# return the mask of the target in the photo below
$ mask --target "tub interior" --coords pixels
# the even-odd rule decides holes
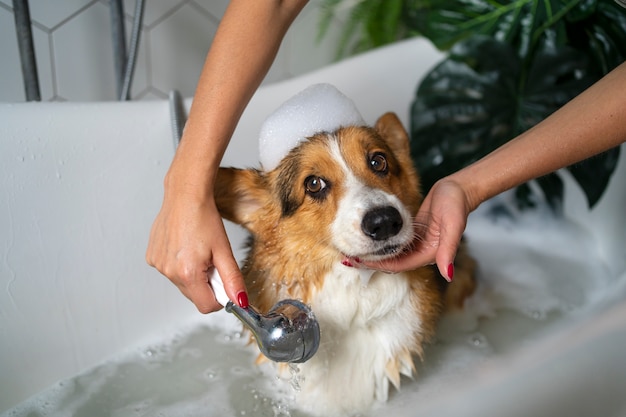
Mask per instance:
[[[150,226],[161,204],[163,176],[174,152],[167,102],[143,103],[46,103],[2,106],[0,129],[5,140],[0,158],[5,201],[0,207],[2,289],[0,293],[0,412],[5,416],[92,416],[104,413],[116,416],[304,416],[291,406],[298,387],[298,371],[294,366],[289,380],[276,380],[271,365],[255,366],[256,353],[235,318],[224,312],[201,316],[175,287],[146,265],[143,258]],[[501,213],[510,198],[506,192],[471,214],[466,233],[469,249],[478,261],[479,289],[466,304],[465,313],[444,316],[435,342],[428,347],[415,380],[404,378],[401,390],[392,394],[389,403],[377,406],[366,416],[533,415],[626,415],[623,384],[626,379],[626,224],[626,166],[623,155],[607,191],[596,208],[588,210],[581,191],[566,177],[565,218],[555,218],[546,210]],[[418,80],[441,56],[425,41],[416,39],[381,49],[292,80],[259,89],[245,113],[222,164],[241,167],[256,166],[256,137],[264,117],[286,99],[311,84],[330,81],[355,101],[368,123],[390,109],[407,125],[409,104]],[[245,233],[234,225],[226,226],[239,259]]]

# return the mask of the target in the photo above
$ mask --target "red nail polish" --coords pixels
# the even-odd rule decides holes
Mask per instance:
[[[242,291],[237,294],[237,299],[238,303],[241,308],[248,308],[249,306],[249,302],[247,293],[244,291]]]
[[[454,267],[453,263],[450,263],[448,266],[447,270],[448,280],[451,281],[453,280],[454,272]]]

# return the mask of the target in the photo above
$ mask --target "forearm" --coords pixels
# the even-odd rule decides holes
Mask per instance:
[[[466,190],[469,210],[473,210],[482,202],[506,190],[609,149],[626,141],[626,64],[624,63],[577,97],[542,122],[468,167],[453,174],[448,178],[458,183]]]
[[[306,0],[271,1],[232,0],[220,24],[203,68],[181,143],[165,182],[175,182],[178,187],[185,187],[189,193],[210,192],[216,172],[229,141],[243,111],[272,64],[287,29],[305,4]]]

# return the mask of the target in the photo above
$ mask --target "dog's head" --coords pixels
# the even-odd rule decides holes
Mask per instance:
[[[395,255],[411,244],[413,237],[413,218],[422,200],[416,171],[410,158],[408,135],[395,114],[387,113],[378,120],[374,128],[362,127],[345,127],[329,133],[323,132],[309,138],[290,151],[276,168],[269,172],[228,168],[220,168],[215,194],[218,207],[224,217],[247,228],[256,240],[271,242],[271,246],[283,246],[283,255],[301,256],[308,251],[317,258],[321,256],[335,258],[347,256],[367,260],[378,260]]]
[[[309,252],[314,258],[325,257],[335,260],[345,256],[367,260],[378,260],[396,255],[413,242],[413,218],[418,209],[422,199],[419,189],[418,177],[410,157],[408,136],[395,114],[387,113],[379,119],[374,128],[362,127],[343,127],[334,132],[323,132],[309,138],[290,151],[275,169],[269,172],[221,168],[216,186],[216,200],[220,211],[224,217],[247,228],[252,234],[255,241],[261,240],[272,246],[283,246],[283,255],[304,256]]]

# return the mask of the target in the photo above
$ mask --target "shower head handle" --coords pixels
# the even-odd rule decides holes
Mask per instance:
[[[319,325],[310,307],[300,301],[291,299],[282,300],[277,303],[265,314],[261,314],[251,306],[244,308],[238,306],[228,299],[224,289],[223,284],[217,271],[214,267],[210,273],[210,283],[216,296],[217,301],[224,306],[226,311],[236,316],[253,334],[260,350],[269,359],[276,362],[303,363],[310,359],[317,351],[320,341],[320,332]]]

